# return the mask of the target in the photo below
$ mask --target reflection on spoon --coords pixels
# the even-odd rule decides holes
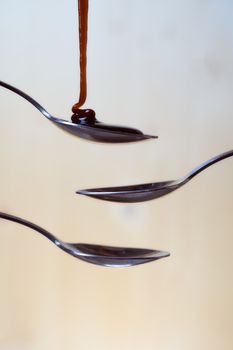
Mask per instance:
[[[146,263],[166,257],[167,257],[171,254],[163,251],[146,249],[138,248],[116,247],[107,246],[90,244],[82,243],[67,243],[60,240],[46,230],[35,224],[21,218],[15,216],[0,212],[0,218],[15,222],[28,227],[38,232],[47,238],[58,247],[67,253],[79,259],[92,264],[104,266],[109,267],[128,267],[132,266]]]
[[[111,187],[91,189],[81,190],[76,192],[76,193],[89,196],[95,198],[108,201],[117,202],[121,202],[130,203],[147,201],[161,197],[169,193],[174,191],[182,186],[188,182],[194,177],[207,168],[216,163],[220,161],[229,157],[233,156],[233,150],[231,150],[226,152],[212,158],[194,169],[181,179],[175,180],[136,185],[116,187]]]
[[[82,138],[93,141],[114,143],[127,142],[139,141],[148,139],[155,138],[154,136],[144,135],[139,130],[125,127],[118,127],[102,123],[96,120],[94,111],[90,110],[80,110],[80,112],[76,112],[72,117],[72,122],[55,117],[54,117],[48,112],[36,101],[31,97],[17,88],[2,81],[0,81],[0,86],[12,91],[25,99],[29,102],[43,114],[43,115],[57,126],[62,129],[69,133]]]

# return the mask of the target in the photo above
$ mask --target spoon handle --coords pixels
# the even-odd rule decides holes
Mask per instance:
[[[52,119],[52,116],[36,101],[31,97],[22,91],[13,86],[2,81],[0,81],[0,86],[1,86],[11,91],[12,91],[25,99],[29,102],[43,114],[46,118],[51,119]]]
[[[56,238],[50,233],[46,230],[39,226],[24,219],[8,214],[1,212],[0,213],[0,218],[20,224],[30,228],[38,232],[44,236],[57,245],[57,242],[59,246],[59,242],[60,243],[57,238]]]
[[[189,173],[187,175],[185,178],[186,181],[190,180],[195,176],[204,170],[212,165],[229,157],[233,156],[233,150],[232,150],[225,152],[218,155],[206,161],[194,169]]]

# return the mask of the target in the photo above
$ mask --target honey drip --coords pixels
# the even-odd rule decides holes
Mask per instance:
[[[88,10],[89,0],[78,0],[78,6],[79,28],[79,54],[80,58],[79,62],[80,66],[80,88],[79,99],[77,103],[72,107],[72,112],[75,114],[79,114],[80,110],[80,107],[85,103],[87,95],[87,79],[86,75],[87,55],[87,45],[88,23]]]

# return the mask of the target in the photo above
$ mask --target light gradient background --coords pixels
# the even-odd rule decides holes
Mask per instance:
[[[157,262],[128,269],[109,269],[86,264],[61,252],[47,240],[26,228],[9,222],[0,221],[0,350],[75,350],[156,350],[233,350],[233,260],[232,256],[233,230],[233,159],[228,159],[212,167],[177,192],[156,201],[132,205],[122,205],[100,202],[75,195],[75,190],[88,187],[139,183],[177,178],[208,158],[232,148],[233,112],[233,3],[229,0],[90,0],[88,59],[88,98],[86,106],[95,109],[100,120],[137,127],[147,133],[160,135],[158,140],[125,145],[108,145],[91,143],[68,135],[53,126],[29,104],[9,91],[0,88],[0,104],[1,210],[35,222],[66,241],[155,248],[171,251],[171,257]],[[77,101],[79,90],[77,23],[77,4],[75,0],[0,0],[0,79],[16,86],[31,95],[54,115],[69,119],[71,106]]]

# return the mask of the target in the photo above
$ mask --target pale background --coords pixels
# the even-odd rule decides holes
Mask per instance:
[[[0,268],[0,350],[75,350],[156,350],[233,350],[233,260],[232,256],[233,230],[233,159],[228,159],[214,166],[177,192],[156,201],[132,205],[121,205],[102,202],[77,196],[75,190],[88,187],[139,183],[177,178],[208,158],[232,148],[233,112],[233,2],[229,0],[91,0],[90,4],[88,62],[89,95],[86,106],[96,110],[100,120],[137,127],[145,132],[159,135],[159,140],[127,145],[107,145],[91,143],[68,135],[53,126],[29,104],[7,90],[0,89],[1,189],[1,210],[30,220],[42,226],[66,241],[149,247],[171,251],[171,257],[151,264],[125,269],[108,269],[87,264],[71,257],[59,250],[47,240],[28,229],[13,223],[1,221]],[[71,106],[78,100],[78,83],[77,5],[75,0],[1,0],[0,11],[0,79],[16,86],[31,95],[53,114],[69,120]]]

